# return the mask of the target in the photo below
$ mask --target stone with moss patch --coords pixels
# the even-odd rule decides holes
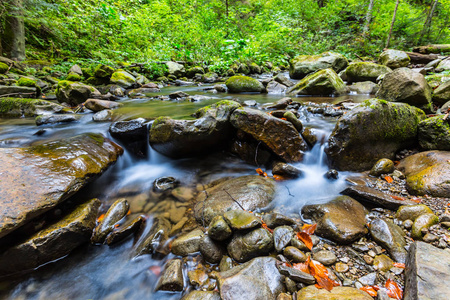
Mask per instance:
[[[292,79],[301,79],[310,74],[315,72],[319,70],[331,68],[336,72],[338,72],[346,68],[348,64],[347,59],[343,55],[333,52],[327,52],[317,55],[301,55],[297,56],[290,61],[290,67],[289,74]]]
[[[2,62],[0,62],[0,74],[4,74],[8,71],[9,67],[8,65]]]
[[[442,105],[449,101],[450,101],[450,80],[439,85],[433,92],[433,97],[432,95],[433,102],[439,105]]]
[[[442,115],[437,116],[426,119],[419,123],[418,130],[418,136],[419,144],[423,149],[428,150],[450,150],[450,125],[448,121],[443,119]]]
[[[202,67],[198,66],[195,66],[187,70],[186,75],[188,78],[192,78],[197,74],[204,74],[205,72],[205,71]]]
[[[388,49],[387,49],[380,55],[379,60],[380,63],[392,69],[394,69],[408,66],[409,62],[410,62],[410,58],[406,52],[398,50]]]
[[[105,65],[99,64],[101,65],[97,65],[97,66],[94,70],[94,76],[98,78],[110,78],[114,72],[114,70],[112,67]]]
[[[449,71],[450,69],[450,59],[448,58],[440,62],[438,66],[436,67],[435,71],[438,72]]]
[[[249,92],[260,93],[265,91],[265,89],[262,83],[255,79],[247,76],[234,76],[230,78],[225,82],[225,83],[230,93],[242,93]]]
[[[74,72],[71,72],[67,75],[66,80],[71,81],[81,81],[81,75],[78,74]]]
[[[0,98],[0,117],[5,118],[33,117],[43,114],[57,112],[57,113],[64,112],[68,109],[55,103],[49,101],[43,100],[23,98],[10,98],[6,97],[4,98]]]
[[[20,86],[31,87],[35,87],[36,85],[36,80],[32,78],[28,77],[22,77],[17,81],[17,85]]]
[[[75,106],[80,104],[84,102],[89,98],[97,97],[101,95],[99,91],[93,87],[82,83],[64,80],[58,82],[58,85],[55,93],[59,102],[62,103],[64,102],[70,105]]]
[[[358,62],[356,63],[351,63],[345,71],[345,75],[348,81],[351,82],[370,81],[375,82],[379,76],[384,75],[392,71],[389,67],[382,65],[377,64],[368,62]]]
[[[110,81],[113,83],[118,85],[124,88],[128,88],[134,85],[136,81],[136,79],[134,76],[123,70],[118,70],[112,74]]]
[[[288,94],[293,96],[310,95],[321,95],[325,96],[332,95],[339,95],[344,94],[348,91],[346,86],[342,80],[333,69],[325,69],[317,72],[304,78],[300,81],[294,86],[290,88],[287,92]]]

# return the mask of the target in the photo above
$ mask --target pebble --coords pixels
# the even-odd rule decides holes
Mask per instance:
[[[205,271],[200,269],[195,269],[197,270],[189,271],[188,274],[189,282],[194,286],[202,286],[208,280],[208,276],[206,272]]]
[[[367,255],[364,255],[363,258],[366,263],[370,265],[372,265],[374,261],[374,260],[371,256]]]
[[[337,258],[335,254],[333,252],[325,250],[321,250],[313,254],[313,259],[321,263],[326,266],[332,265],[336,262]]]
[[[374,258],[377,254],[375,251],[371,250],[369,250],[367,254],[371,257]]]
[[[376,272],[372,272],[358,279],[358,283],[359,281],[363,286],[368,285],[374,285],[376,282],[376,276],[377,276]]]
[[[409,220],[405,220],[403,224],[403,225],[405,229],[409,229],[412,228],[413,222],[414,221],[407,219]]]
[[[348,271],[349,270],[349,266],[346,264],[341,262],[337,262],[339,263],[336,263],[335,267],[336,271],[340,273],[344,273]]]
[[[387,256],[383,254],[376,256],[373,263],[374,267],[379,270],[385,272],[389,271],[393,266],[393,261]]]
[[[440,238],[439,237],[431,233],[426,233],[424,237],[423,236],[423,241],[429,243],[436,241]]]
[[[305,254],[300,250],[295,247],[291,246],[289,246],[284,249],[283,253],[287,258],[295,263],[305,262],[307,258]]]

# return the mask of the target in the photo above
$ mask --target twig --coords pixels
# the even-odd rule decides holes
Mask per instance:
[[[287,189],[289,196],[294,197],[295,197],[293,194],[292,195],[287,185],[285,185],[286,190]]]
[[[224,189],[223,190],[224,192],[228,194],[231,199],[237,204],[238,204],[238,205],[242,210],[246,211],[243,207],[237,200],[233,198],[229,192]]]
[[[257,161],[258,149],[261,143],[261,142],[260,140],[256,148],[255,155],[255,160],[256,166],[260,167],[259,166],[259,165]]]

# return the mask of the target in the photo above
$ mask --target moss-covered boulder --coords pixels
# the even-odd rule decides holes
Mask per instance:
[[[185,69],[183,65],[175,62],[170,61],[166,62],[166,63],[168,75],[171,75],[177,77],[182,77],[185,73]]]
[[[336,73],[346,68],[348,64],[347,59],[342,55],[337,53],[331,52],[326,52],[318,55],[301,55],[297,56],[290,61],[290,67],[289,74],[292,79],[301,79],[310,74],[323,69],[327,69],[332,68]]]
[[[397,168],[405,174],[408,191],[413,194],[420,195],[429,195],[437,197],[450,197],[450,184],[449,180],[450,176],[450,152],[446,151],[426,151],[407,157],[400,162]]]
[[[8,65],[2,62],[0,62],[0,74],[4,74],[8,71],[9,67]]]
[[[22,77],[17,81],[17,85],[20,86],[31,87],[35,87],[36,85],[36,80],[32,78],[28,77]]]
[[[379,159],[384,158],[394,159],[394,156],[397,151],[413,145],[417,142],[417,132],[419,122],[425,118],[424,112],[416,107],[401,103],[392,103],[387,101],[375,99],[365,101],[340,118],[337,123],[330,137],[328,146],[326,151],[333,167],[342,170],[352,170],[356,171],[369,170]]]
[[[312,95],[322,95],[326,96],[331,95],[340,95],[345,93],[348,91],[346,86],[342,80],[333,69],[325,69],[317,72],[304,78],[286,92],[291,96]]]
[[[112,75],[114,72],[114,68],[111,67],[106,65],[100,64],[96,66],[96,67],[94,70],[94,77],[99,78],[104,78],[109,79]]]
[[[368,62],[359,62],[355,63],[351,63],[344,72],[348,81],[349,82],[370,81],[375,82],[379,76],[384,75],[392,71],[389,67],[382,65],[377,64]]]
[[[388,49],[387,49],[380,55],[379,60],[380,63],[392,69],[394,69],[408,66],[409,62],[410,62],[410,58],[406,52],[398,50]]]
[[[81,81],[82,78],[81,75],[78,74],[74,72],[71,72],[67,75],[66,80],[71,81]]]
[[[57,88],[55,93],[56,93],[57,98],[60,103],[67,103],[70,105],[75,106],[85,102],[88,98],[92,98],[101,95],[99,91],[93,87],[82,83],[63,80],[58,83]]]
[[[449,101],[450,101],[450,80],[439,85],[433,92],[433,94],[432,99],[434,103],[438,105],[442,105]]]
[[[261,74],[262,72],[262,71],[261,67],[257,65],[257,64],[253,62],[248,65],[250,72],[250,74]]]
[[[152,124],[149,135],[149,141],[151,146],[157,151],[164,155],[176,158],[198,156],[225,147],[233,135],[234,130],[229,121],[230,116],[233,111],[241,106],[238,102],[224,100],[198,110],[196,113],[197,120],[174,120],[169,117],[159,117]]]
[[[67,111],[68,109],[58,104],[48,101],[44,100],[21,98],[10,98],[6,97],[4,98],[0,98],[0,117],[3,118],[36,117],[35,116],[44,114],[49,113],[59,113]]]
[[[80,245],[89,241],[93,229],[96,223],[97,212],[101,202],[97,199],[93,199],[75,208],[74,210],[57,222],[47,226],[43,229],[22,241],[10,246],[7,250],[0,254],[0,276],[8,275],[34,269],[44,264],[66,256],[73,250]]]
[[[443,115],[432,117],[424,120],[419,123],[418,130],[418,134],[419,144],[423,149],[428,150],[450,150],[450,124],[447,120],[443,120]]]
[[[197,74],[205,74],[205,70],[201,67],[199,66],[195,66],[193,67],[188,69],[186,73],[186,75],[188,78],[192,78]]]
[[[98,134],[85,134],[70,138],[46,143],[26,148],[0,148],[0,172],[2,176],[0,183],[0,238],[6,235],[38,216],[51,209],[68,198],[96,177],[103,173],[110,165],[114,163],[123,151],[118,145]]]
[[[388,74],[386,74],[376,95],[378,98],[396,102],[403,102],[420,108],[430,113],[432,107],[431,101],[432,97],[432,91],[425,78],[423,75],[408,68],[399,68]]]
[[[136,82],[136,78],[134,76],[123,70],[118,70],[112,74],[111,79],[110,78],[111,83],[116,84],[124,88],[128,88],[132,87],[135,83]]]
[[[265,89],[262,83],[255,79],[247,76],[232,76],[232,77],[228,79],[225,83],[230,93],[240,93],[251,92],[260,93],[265,91]]]

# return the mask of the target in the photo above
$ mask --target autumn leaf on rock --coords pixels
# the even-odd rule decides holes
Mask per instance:
[[[398,300],[401,300],[403,297],[403,292],[402,290],[397,283],[390,279],[388,279],[385,284],[385,286],[388,291],[387,293],[389,297],[394,298]]]
[[[377,290],[372,286],[363,286],[365,287],[361,287],[360,290],[364,291],[370,295],[370,296],[375,297],[377,296]]]
[[[324,265],[319,262],[312,260],[309,261],[310,274],[313,275],[317,282],[316,287],[326,289],[327,291],[331,291],[334,286],[339,286],[339,283],[336,282],[330,279],[328,275],[328,271]]]
[[[302,228],[302,232],[307,233],[309,235],[315,234],[314,233],[317,227],[317,224],[316,223],[311,225],[307,224],[304,224]]]
[[[264,177],[266,178],[268,177],[267,173],[262,170],[261,168],[257,168],[256,171],[259,175]]]
[[[305,244],[308,249],[312,250],[313,244],[312,240],[309,234],[308,234],[304,232],[298,232],[297,234],[297,238]]]

